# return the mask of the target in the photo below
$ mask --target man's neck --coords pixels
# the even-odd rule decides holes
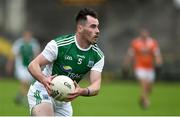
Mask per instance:
[[[85,49],[89,48],[90,44],[85,40],[85,38],[77,33],[76,33],[75,37],[76,35],[76,39],[78,46],[84,49]]]

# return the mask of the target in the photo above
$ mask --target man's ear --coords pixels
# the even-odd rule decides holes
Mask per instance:
[[[77,25],[77,28],[78,32],[82,32],[83,30],[83,26],[81,25]]]

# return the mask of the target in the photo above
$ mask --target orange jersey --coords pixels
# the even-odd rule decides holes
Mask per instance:
[[[135,39],[134,39],[131,45],[132,49],[133,49],[134,57],[135,57],[134,60],[134,67],[137,68],[150,68],[150,69],[154,67],[153,62],[154,64],[154,56],[157,50],[158,52],[159,50],[157,41],[151,38],[149,38],[145,40],[139,39],[141,38],[137,38]]]

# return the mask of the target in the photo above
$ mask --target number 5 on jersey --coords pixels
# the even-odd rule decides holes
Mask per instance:
[[[82,64],[82,58],[78,58],[78,60],[77,64]]]

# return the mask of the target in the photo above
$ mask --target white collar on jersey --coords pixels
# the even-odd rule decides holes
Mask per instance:
[[[80,49],[82,51],[88,51],[91,47],[93,45],[91,45],[87,48],[85,49],[80,47],[77,41],[76,36],[75,34],[74,39],[75,37],[75,43],[79,50]]]

